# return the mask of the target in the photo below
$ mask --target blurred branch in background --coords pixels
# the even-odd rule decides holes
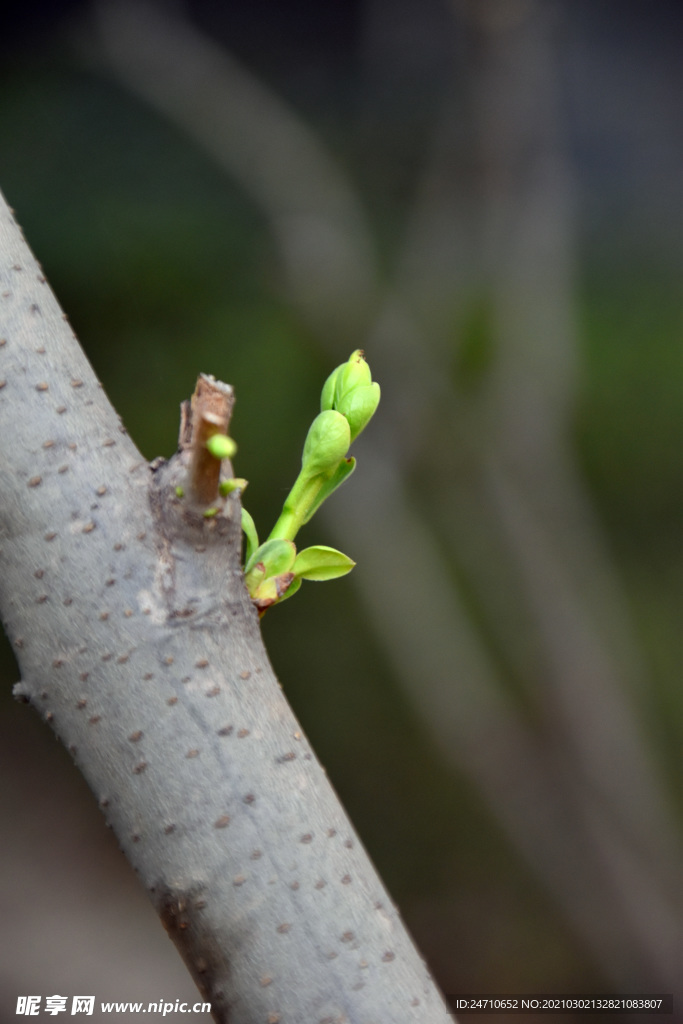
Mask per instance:
[[[456,559],[471,580],[489,624],[533,704],[545,736],[557,801],[580,814],[597,870],[587,935],[597,936],[609,889],[629,924],[628,932],[654,969],[672,980],[681,947],[680,894],[677,879],[678,845],[673,822],[632,704],[634,669],[639,666],[619,588],[575,464],[571,438],[577,368],[570,174],[558,134],[559,116],[553,40],[558,6],[499,2],[458,4],[469,25],[469,137],[464,139],[458,118],[446,118],[417,214],[402,294],[411,294],[411,267],[421,267],[415,298],[427,331],[448,346],[438,317],[463,315],[448,302],[462,264],[463,206],[473,221],[475,259],[468,272],[472,294],[485,297],[490,319],[490,354],[475,396],[452,402],[451,435],[466,435],[470,465],[444,485],[451,502],[433,503],[441,515],[440,531],[452,541]],[[567,877],[561,891],[577,911],[583,884],[572,893]],[[428,467],[434,479],[440,465],[434,459]],[[613,922],[620,915],[615,906],[608,915]],[[518,629],[520,608],[525,628]]]
[[[323,334],[337,340],[362,332],[377,291],[371,241],[355,196],[339,168],[295,113],[226,52],[178,16],[153,3],[110,3],[105,1],[94,5],[102,50],[121,81],[184,131],[247,191],[266,218],[278,244],[289,295]]]
[[[372,232],[353,189],[317,137],[285,103],[186,20],[156,5],[99,3],[92,33],[80,41],[89,62],[109,70],[217,160],[255,200],[278,242],[288,294],[332,359],[367,339],[374,373],[384,386],[383,421],[363,442],[363,458],[372,468],[371,487],[342,494],[326,511],[337,536],[365,567],[358,577],[368,615],[400,681],[448,762],[473,779],[508,836],[552,893],[613,984],[674,989],[679,980],[683,927],[679,878],[680,840],[637,708],[644,670],[611,562],[575,460],[572,436],[578,361],[574,315],[574,251],[571,173],[558,127],[555,36],[561,5],[522,0],[466,0],[452,5],[464,43],[465,88],[444,105],[392,282],[381,284]],[[374,20],[391,17],[391,3],[373,0]]]

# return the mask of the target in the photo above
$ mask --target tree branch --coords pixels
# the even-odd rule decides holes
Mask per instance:
[[[0,435],[4,440],[0,479],[0,611],[23,673],[16,694],[34,705],[72,753],[218,1022],[311,1021],[448,1021],[448,1012],[283,696],[262,644],[257,617],[242,581],[239,498],[234,494],[219,503],[216,515],[205,518],[199,501],[178,497],[192,457],[191,443],[170,460],[147,465],[125,432],[0,195]]]

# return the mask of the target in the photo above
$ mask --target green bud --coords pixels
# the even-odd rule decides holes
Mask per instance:
[[[291,596],[301,586],[301,581],[297,579],[291,571],[274,577],[267,578],[251,593],[251,597],[259,612],[261,617],[269,607]]]
[[[214,507],[206,509],[203,513],[204,518],[212,518],[216,516],[218,512],[218,508]]]
[[[221,481],[219,485],[219,491],[221,495],[225,497],[236,490],[243,492],[246,488],[249,482],[244,478],[232,478]]]
[[[327,410],[319,413],[311,425],[305,443],[302,459],[303,470],[310,476],[327,473],[335,470],[341,459],[345,457],[351,442],[350,428],[346,418],[340,413],[334,410]]]
[[[357,387],[371,384],[371,372],[362,350],[358,349],[352,353],[347,362],[340,367],[336,380],[334,408],[337,408],[342,398]]]
[[[321,411],[329,410],[334,408],[335,393],[336,387],[336,381],[338,376],[344,365],[344,363],[331,372],[324,385],[321,394]]]
[[[183,498],[184,496],[184,488],[181,486],[176,486],[175,491],[177,497],[179,498]]]
[[[237,446],[233,439],[224,435],[216,433],[206,441],[206,447],[215,458],[220,459],[232,458],[236,454]]]
[[[349,424],[351,441],[355,439],[367,425],[377,409],[380,399],[380,388],[378,383],[369,383],[371,384],[358,386],[344,394],[337,404],[337,410],[345,416]]]
[[[363,351],[359,349],[352,353],[347,362],[337,367],[328,378],[323,388],[321,396],[321,407],[322,411],[335,410],[344,415],[349,422],[351,442],[355,439],[365,427],[376,410],[380,399],[379,385],[372,382],[370,367],[364,357]]]

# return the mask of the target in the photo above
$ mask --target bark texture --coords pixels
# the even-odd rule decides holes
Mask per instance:
[[[452,1019],[286,701],[266,655],[240,567],[240,508],[233,495],[208,519],[190,498],[177,498],[176,486],[186,484],[190,451],[148,465],[128,437],[0,195],[0,611],[22,671],[16,694],[34,705],[71,752],[218,1021],[240,1024],[307,1022],[443,1022]]]

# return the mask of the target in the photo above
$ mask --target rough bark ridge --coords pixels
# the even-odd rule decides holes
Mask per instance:
[[[32,703],[72,753],[218,1021],[246,1022],[445,1022],[451,1018],[288,705],[268,661],[241,572],[239,502],[231,497],[211,519],[175,494],[186,472],[187,453],[148,465],[126,434],[0,195],[0,611],[22,671],[16,694]]]

